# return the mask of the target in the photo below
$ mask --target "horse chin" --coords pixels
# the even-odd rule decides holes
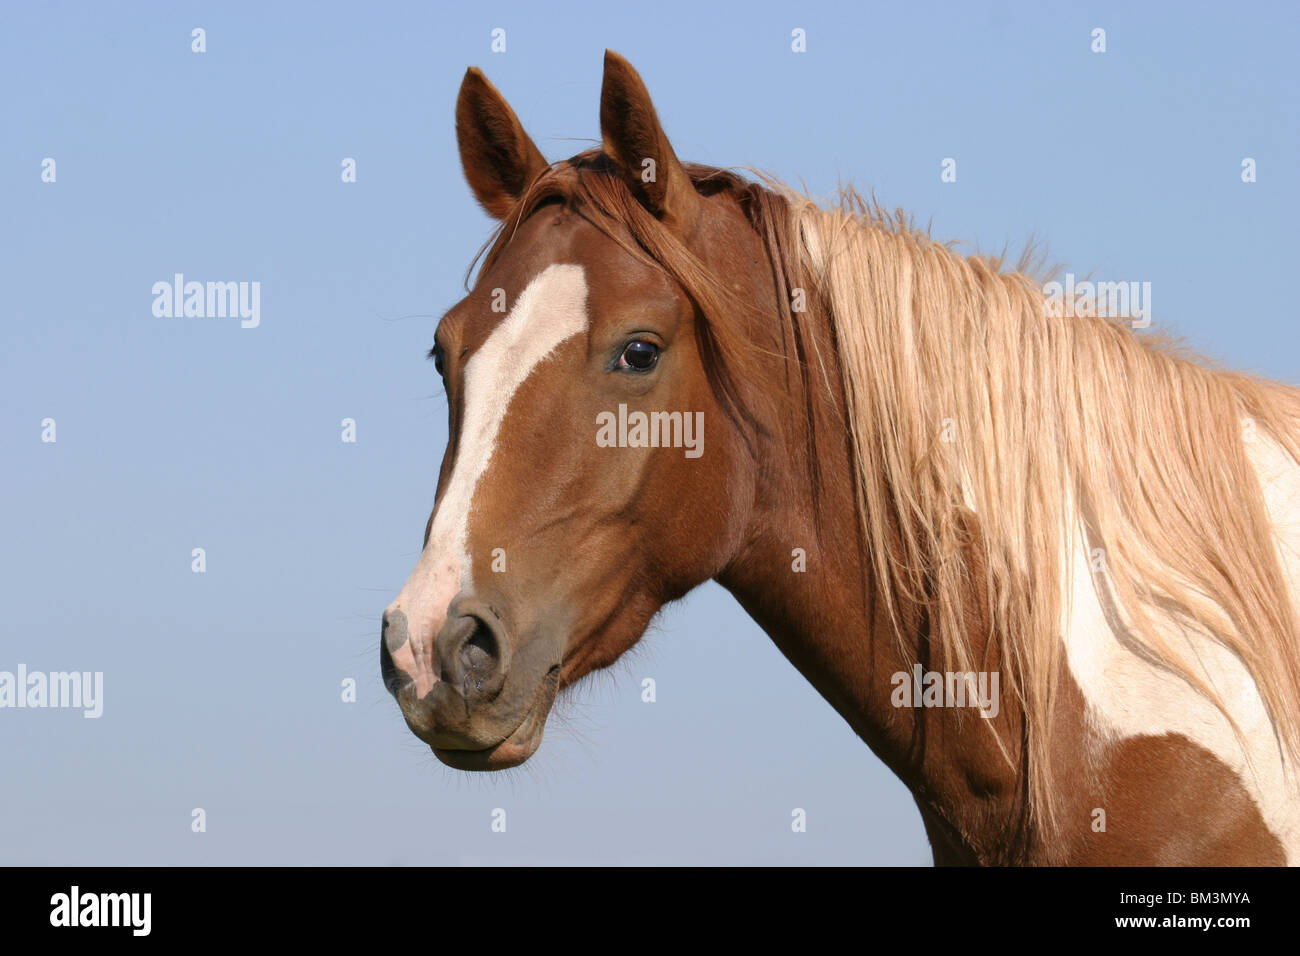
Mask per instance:
[[[559,669],[554,667],[543,680],[532,705],[514,731],[492,746],[477,750],[466,750],[431,748],[436,757],[447,766],[463,771],[493,771],[506,769],[520,765],[532,756],[540,746],[544,734],[545,724],[558,689]]]

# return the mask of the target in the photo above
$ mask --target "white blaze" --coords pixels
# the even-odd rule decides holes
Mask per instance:
[[[392,655],[396,666],[414,678],[417,697],[424,697],[436,682],[432,643],[445,622],[448,606],[456,595],[472,586],[471,561],[468,551],[468,525],[476,488],[494,453],[498,435],[513,396],[539,363],[564,341],[588,329],[587,286],[583,267],[573,264],[555,264],[540,272],[517,298],[509,313],[467,364],[464,375],[464,416],[456,459],[421,556],[390,611],[402,611],[407,619],[409,642]]]

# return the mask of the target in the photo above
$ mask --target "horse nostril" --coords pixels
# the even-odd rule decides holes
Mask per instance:
[[[382,617],[381,639],[390,652],[396,652],[409,641],[409,631],[406,615],[400,610],[386,610]]]
[[[385,688],[391,693],[396,694],[401,685],[398,673],[386,643],[381,638],[380,647],[381,674]]]
[[[448,620],[437,637],[434,651],[440,679],[459,692],[467,704],[490,702],[503,690],[511,658],[510,638],[498,618],[481,604],[457,608],[455,615]]]
[[[413,682],[413,677],[397,667],[392,656],[392,652],[401,648],[408,640],[405,616],[399,611],[391,615],[385,611],[382,620],[380,652],[381,673],[384,685],[391,694],[396,695],[407,685]]]
[[[494,671],[500,656],[498,642],[495,634],[489,626],[479,618],[474,617],[475,626],[473,631],[463,644],[459,652],[461,663],[467,676],[481,686],[482,680],[490,675]]]

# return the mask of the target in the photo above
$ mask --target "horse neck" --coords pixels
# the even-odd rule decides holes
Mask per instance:
[[[932,651],[924,608],[901,606],[902,634],[893,626],[860,531],[843,396],[814,387],[796,399],[812,406],[781,416],[784,425],[773,430],[760,454],[766,465],[759,480],[754,516],[745,545],[718,578],[794,665],[913,792],[939,863],[1020,863],[1032,852],[1020,751],[1021,713],[1010,693],[1002,693],[996,723],[1017,767],[1004,758],[978,709],[894,706],[895,675],[942,668]],[[989,669],[1001,667],[977,642],[971,655]],[[815,317],[825,349],[834,348],[826,317]],[[818,467],[807,468],[812,448]]]

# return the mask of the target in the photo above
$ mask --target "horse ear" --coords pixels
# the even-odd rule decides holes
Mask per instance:
[[[699,213],[699,197],[688,175],[676,156],[663,130],[646,87],[636,70],[619,54],[606,49],[600,111],[603,150],[620,170],[632,191],[650,212],[682,236],[693,232]]]
[[[533,180],[549,164],[523,129],[516,115],[504,98],[477,67],[467,69],[460,89],[456,109],[456,128],[459,150],[464,174],[479,203],[495,219],[504,219]]]

